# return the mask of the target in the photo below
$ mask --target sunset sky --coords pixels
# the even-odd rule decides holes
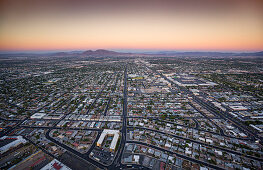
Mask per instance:
[[[225,51],[256,51],[263,50],[263,0],[257,0],[157,0],[95,0],[91,1],[77,0],[0,0],[0,51],[7,51],[44,50],[76,50],[97,49],[101,48],[106,49],[115,49],[119,50],[128,49],[160,50]]]

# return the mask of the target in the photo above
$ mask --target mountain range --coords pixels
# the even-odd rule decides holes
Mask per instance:
[[[146,52],[146,54],[155,55],[173,56],[216,56],[214,57],[219,56],[263,56],[263,51],[258,52],[242,53],[226,52],[185,52],[169,51],[160,51],[158,52]]]
[[[37,54],[38,53],[8,53],[4,54],[4,53],[0,54],[0,56],[10,56],[8,57],[14,56],[18,57],[19,56],[47,56],[62,57],[79,56],[83,57],[88,56],[98,57],[100,56],[104,57],[111,56],[132,56],[136,55],[140,56],[162,56],[167,57],[171,56],[184,57],[236,57],[240,56],[242,57],[246,56],[257,57],[263,57],[263,51],[257,52],[244,53],[224,52],[187,52],[167,51],[147,52],[137,52],[129,53],[119,52],[102,49],[97,49],[99,50],[76,51],[64,52],[53,52]]]
[[[263,51],[257,52],[244,53],[224,52],[187,52],[167,51],[147,52],[140,52],[142,53],[137,52],[131,53],[126,53],[113,51],[101,49],[99,49],[94,51],[90,50],[85,51],[69,52],[61,52],[52,54],[50,55],[57,56],[72,56],[76,55],[83,56],[92,56],[96,57],[103,56],[103,57],[110,56],[132,56],[136,55],[149,56],[168,56],[189,57],[235,57],[242,56],[240,57],[248,56],[252,56],[254,57],[259,56],[259,57],[263,56]]]

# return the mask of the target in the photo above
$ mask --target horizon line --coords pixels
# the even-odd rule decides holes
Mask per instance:
[[[90,50],[94,51],[102,49],[103,50],[104,50],[127,53],[127,52],[132,53],[144,53],[153,52],[151,53],[158,52],[210,52],[229,53],[248,53],[259,52],[263,51],[263,49],[261,50],[202,50],[194,49],[190,50],[170,49],[125,49],[107,48],[101,48],[93,49],[95,48],[91,48],[89,49],[67,49],[41,50],[0,50],[0,54],[12,54],[27,53],[32,54],[30,53],[43,54],[47,53],[66,52],[73,52],[75,51],[82,52]]]

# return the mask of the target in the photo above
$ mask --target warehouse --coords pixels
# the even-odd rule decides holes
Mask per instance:
[[[24,139],[23,138],[22,136],[2,136],[4,137],[0,138],[0,153],[2,154],[9,150],[11,148],[13,148],[23,143],[23,144],[28,142]]]

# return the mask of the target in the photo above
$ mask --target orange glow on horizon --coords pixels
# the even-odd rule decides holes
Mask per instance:
[[[40,50],[97,49],[101,48],[108,49],[140,49],[195,50],[224,50],[255,51],[263,49],[263,14],[260,6],[262,3],[256,0],[249,2],[241,0],[229,0],[229,3],[212,0],[208,1],[208,5],[200,6],[196,7],[195,1],[190,1],[190,5],[176,0],[156,1],[159,3],[150,3],[150,1],[137,1],[131,2],[114,0],[112,5],[107,1],[101,0],[101,2],[84,1],[78,4],[70,1],[65,1],[65,6],[61,6],[59,1],[40,1],[36,0],[35,7],[31,9],[28,7],[30,0],[20,0],[26,3],[11,2],[6,0],[0,8],[1,21],[0,34],[0,50]]]

